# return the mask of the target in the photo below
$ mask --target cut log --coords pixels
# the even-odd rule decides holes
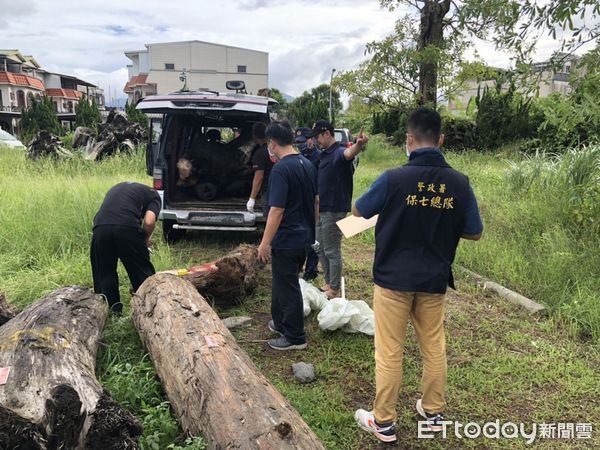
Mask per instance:
[[[108,313],[108,306],[103,298],[82,287],[72,286],[56,290],[36,302],[0,327],[0,368],[10,368],[5,384],[0,385],[0,449],[136,449],[142,429],[136,418],[120,407],[95,379],[95,360],[99,341]]]
[[[192,435],[203,435],[211,449],[325,449],[302,418],[257,368],[213,310],[192,285],[176,275],[160,273],[147,279],[132,299],[132,312],[134,323],[151,357],[169,400],[185,431]]]
[[[0,292],[0,326],[8,321],[18,314],[19,309],[9,303],[4,293]]]
[[[200,294],[210,302],[220,307],[225,307],[238,304],[255,290],[258,284],[257,273],[258,264],[257,247],[249,245],[240,245],[231,252],[215,261],[198,267],[198,271],[193,271],[181,277],[191,282],[196,287]]]

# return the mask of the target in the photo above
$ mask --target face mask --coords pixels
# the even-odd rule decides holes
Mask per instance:
[[[405,145],[406,153],[407,157],[410,157],[410,153],[407,142]]]

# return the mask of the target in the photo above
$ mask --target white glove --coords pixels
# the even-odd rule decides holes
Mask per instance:
[[[248,203],[247,201],[246,207],[248,211],[249,212],[253,213],[254,212],[255,200],[256,199],[250,198],[249,197]]]

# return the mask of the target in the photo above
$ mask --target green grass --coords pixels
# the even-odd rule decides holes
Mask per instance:
[[[462,242],[457,262],[546,304],[554,312],[549,320],[536,321],[516,307],[459,280],[459,294],[450,294],[447,325],[448,361],[448,415],[451,420],[518,422],[592,422],[595,428],[593,441],[541,440],[534,447],[540,448],[600,448],[596,430],[600,422],[600,392],[597,379],[600,368],[598,344],[598,237],[577,230],[593,226],[594,212],[576,201],[583,221],[568,212],[569,196],[559,196],[560,186],[532,173],[560,172],[559,162],[530,161],[517,157],[468,152],[448,155],[450,163],[470,176],[480,203],[486,229],[481,242]],[[148,183],[142,153],[132,157],[118,157],[97,163],[76,158],[66,161],[26,161],[22,153],[0,148],[0,288],[11,302],[24,306],[57,287],[70,284],[92,286],[88,257],[92,219],[108,188],[124,179]],[[246,314],[255,317],[254,327],[234,333],[256,364],[296,408],[329,449],[376,449],[380,444],[354,425],[353,412],[357,407],[370,407],[374,393],[373,340],[367,336],[319,331],[315,313],[307,318],[308,351],[289,354],[267,350],[264,343],[253,342],[271,337],[265,325],[269,317],[270,272],[262,272],[258,291],[240,307],[219,312],[223,316]],[[139,418],[145,427],[142,449],[200,449],[205,445],[201,439],[185,440],[129,317],[109,319],[98,358],[97,377],[116,399]],[[409,331],[405,360],[404,386],[398,403],[400,448],[529,448],[524,440],[417,439],[413,402],[419,398],[420,356],[413,334]],[[169,248],[157,235],[153,262],[158,270],[183,267],[214,259],[247,238],[256,243],[259,235],[197,235]],[[372,230],[343,243],[348,298],[371,300],[373,290],[370,278],[373,250]],[[383,170],[405,162],[404,149],[389,147],[376,136],[364,154],[355,176],[355,197],[362,193]],[[315,364],[318,379],[310,385],[298,385],[293,378],[290,365],[301,360]],[[130,298],[126,274],[121,270],[121,293],[127,310]],[[574,164],[573,177],[586,184],[585,165]],[[553,191],[547,198],[539,194],[544,189]],[[578,339],[582,333],[592,337],[587,340]]]

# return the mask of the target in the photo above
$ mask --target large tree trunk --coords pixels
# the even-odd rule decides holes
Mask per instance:
[[[204,298],[220,307],[225,307],[237,304],[254,291],[258,284],[257,275],[258,260],[256,247],[249,245],[241,245],[226,255],[213,262],[199,266],[199,271],[187,274],[182,277],[191,282]]]
[[[419,37],[418,48],[421,52],[425,51],[427,47],[432,46],[441,48],[444,42],[443,31],[443,19],[448,12],[450,7],[451,1],[447,0],[440,1],[436,0],[426,0],[424,5],[420,11],[421,18],[420,23],[420,33]],[[421,60],[419,68],[419,93],[418,102],[420,106],[427,105],[435,108],[437,101],[437,88],[438,64],[436,58],[426,58]]]
[[[185,431],[193,435],[202,435],[208,440],[210,449],[325,449],[319,440],[285,398],[274,388],[241,348],[216,314],[191,284],[174,275],[162,273],[148,278],[142,285],[132,300],[133,319],[142,341],[148,350],[169,399]]]
[[[71,286],[54,291],[36,302],[0,327],[0,367],[10,369],[6,383],[0,386],[0,449],[94,449],[101,450],[138,448],[137,439],[142,430],[135,417],[121,408],[95,380],[95,360],[99,341],[108,313],[106,302],[86,288]]]

